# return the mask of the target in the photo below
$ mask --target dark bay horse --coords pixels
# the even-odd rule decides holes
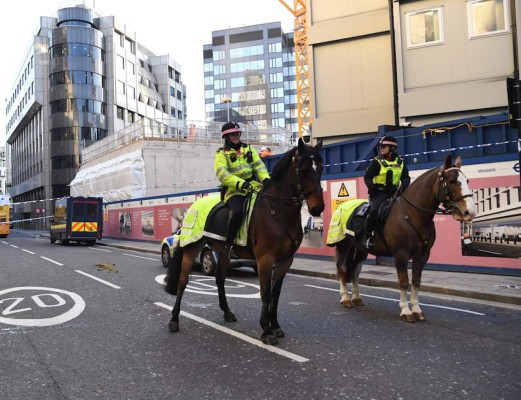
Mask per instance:
[[[262,308],[260,323],[262,330],[261,340],[266,344],[278,344],[277,338],[283,337],[284,333],[277,320],[278,303],[284,277],[292,264],[294,256],[302,241],[303,235],[301,220],[301,207],[305,201],[311,216],[319,216],[324,209],[324,203],[321,185],[321,177],[323,166],[322,158],[320,154],[321,142],[314,147],[305,144],[299,139],[298,146],[285,153],[275,165],[271,174],[271,182],[257,196],[257,200],[252,211],[250,224],[248,230],[248,244],[244,247],[234,246],[240,258],[255,259],[257,264]],[[229,263],[224,253],[224,243],[204,236],[200,240],[182,247],[177,247],[168,267],[165,290],[170,294],[177,295],[169,327],[170,331],[175,332],[179,330],[179,317],[182,297],[187,285],[194,258],[207,242],[219,254],[218,263],[215,273],[220,307],[227,322],[235,322],[236,318],[228,306],[225,291],[225,279]]]
[[[420,288],[422,271],[429,258],[431,249],[435,241],[436,233],[433,218],[437,212],[452,215],[456,221],[471,221],[477,213],[467,179],[460,170],[462,160],[458,157],[454,165],[449,154],[443,166],[430,169],[414,180],[406,191],[393,202],[389,215],[382,229],[376,231],[372,254],[379,256],[393,256],[400,290],[400,317],[407,322],[423,321],[426,319],[419,305],[418,296]],[[352,236],[348,236],[336,244],[336,263],[340,285],[341,304],[349,308],[363,303],[359,293],[359,276],[362,266],[368,255],[368,250]],[[407,291],[409,287],[408,260],[412,260],[412,284],[410,296],[411,311],[407,302]],[[352,299],[349,298],[346,282],[352,283]],[[438,208],[441,203],[445,209]]]

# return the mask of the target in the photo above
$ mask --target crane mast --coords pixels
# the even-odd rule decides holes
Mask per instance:
[[[295,16],[294,25],[295,63],[296,69],[297,104],[298,108],[298,129],[299,139],[303,136],[310,136],[312,119],[311,113],[310,92],[310,83],[308,63],[308,45],[306,13],[306,0],[293,0],[293,6],[290,6],[287,1],[283,0],[278,0],[287,10]]]

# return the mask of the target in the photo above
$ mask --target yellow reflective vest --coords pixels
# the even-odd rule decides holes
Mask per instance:
[[[242,186],[246,181],[251,182],[254,178],[261,182],[271,177],[264,163],[255,150],[250,145],[242,144],[238,151],[231,149],[219,148],[216,154],[214,162],[214,170],[218,179],[226,189],[224,200],[225,202],[231,197],[238,194],[245,196],[246,192],[242,191]]]
[[[377,184],[385,186],[386,182],[387,171],[391,170],[393,175],[392,182],[393,186],[397,187],[399,186],[404,165],[402,157],[396,157],[396,159],[392,161],[382,159],[381,157],[376,157],[376,159],[380,165],[380,171],[378,175],[374,177],[373,182]]]

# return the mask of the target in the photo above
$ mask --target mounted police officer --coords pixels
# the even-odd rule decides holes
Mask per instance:
[[[392,197],[398,189],[401,182],[401,191],[405,191],[410,183],[410,179],[408,169],[403,160],[397,153],[398,142],[393,136],[384,136],[379,143],[379,155],[374,158],[366,170],[364,177],[364,181],[368,189],[370,205],[369,215],[366,220],[365,228],[366,246],[372,249],[372,237],[379,209],[383,202]]]
[[[246,196],[251,187],[251,182],[256,179],[264,184],[268,183],[270,176],[265,165],[254,148],[240,140],[242,132],[240,126],[234,122],[227,122],[222,127],[221,133],[222,137],[225,141],[224,146],[218,149],[214,161],[214,170],[225,191],[223,199],[230,209],[230,217],[228,223],[225,247],[225,252],[229,257],[234,255],[232,249],[235,237],[243,218],[243,209]]]

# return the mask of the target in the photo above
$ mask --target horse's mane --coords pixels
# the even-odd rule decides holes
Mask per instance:
[[[275,164],[271,173],[271,179],[275,181],[282,180],[284,176],[287,172],[292,162],[298,151],[298,147],[294,147],[282,155],[282,156]],[[318,161],[316,162],[322,162],[322,158],[320,154],[313,146],[305,145],[302,153],[300,159],[312,156]]]
[[[271,179],[277,181],[282,179],[285,173],[289,167],[292,161],[294,153],[295,153],[297,148],[294,147],[282,155],[282,156],[275,164],[271,173]]]

